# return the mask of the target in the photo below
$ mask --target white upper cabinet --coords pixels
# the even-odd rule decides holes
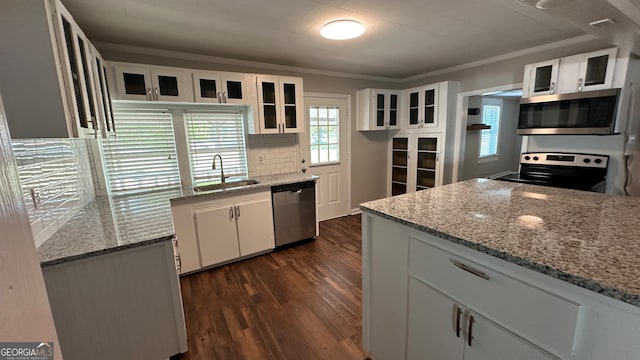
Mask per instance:
[[[117,94],[116,98],[120,100],[164,101],[182,102],[193,101],[191,89],[187,84],[188,75],[185,70],[176,68],[169,68],[140,65],[117,65],[115,68],[115,75],[117,86]]]
[[[523,97],[528,97],[542,95],[571,93],[576,92],[608,89],[614,87],[614,77],[616,69],[616,62],[618,51],[616,47],[587,53],[570,56],[538,63],[526,65],[525,68],[523,88]],[[625,69],[620,69],[621,75]]]
[[[548,61],[526,65],[525,68],[525,75],[524,79],[523,90],[527,95],[526,97],[533,96],[554,94],[557,92],[558,76],[560,62],[560,58]]]
[[[2,95],[12,138],[72,138],[76,137],[93,138],[100,136],[102,119],[98,87],[94,72],[94,47],[59,0],[53,0],[3,2],[2,13],[7,15],[0,22],[0,48],[7,49],[0,58],[0,91]]]
[[[255,100],[256,96],[255,89],[255,75],[239,73],[207,71],[196,71],[192,73],[193,80],[194,96],[195,102],[200,103],[235,104],[252,104]]]
[[[302,78],[267,75],[256,75],[258,102],[258,116],[256,120],[258,124],[255,128],[262,134],[295,133],[300,133],[304,131],[304,106],[303,83]]]
[[[405,122],[405,128],[410,129],[437,129],[440,125],[439,116],[438,112],[439,108],[438,103],[438,84],[433,84],[410,89],[404,91],[403,118]]]
[[[103,58],[92,44],[90,48],[92,67],[94,86],[96,90],[96,97],[98,109],[98,121],[100,125],[102,136],[105,138],[111,135],[115,134],[115,124],[113,114],[111,97],[109,85],[107,81],[107,73],[105,64]]]
[[[368,88],[357,91],[357,131],[383,130],[396,129],[400,128],[399,106],[400,102],[400,91],[383,89],[372,89]]]

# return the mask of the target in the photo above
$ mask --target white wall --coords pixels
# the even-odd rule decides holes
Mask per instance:
[[[521,148],[521,137],[516,133],[517,127],[519,107],[519,99],[501,98],[502,102],[500,125],[499,131],[498,156],[488,161],[479,160],[479,148],[481,131],[466,131],[465,159],[462,174],[462,179],[469,179],[482,177],[486,177],[508,171],[517,171],[519,163],[519,156]],[[476,115],[468,115],[467,120],[467,124],[482,123],[482,96],[474,96],[469,98],[469,108],[480,108],[480,114]]]

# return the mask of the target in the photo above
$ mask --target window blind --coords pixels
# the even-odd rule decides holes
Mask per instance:
[[[220,154],[223,160],[225,175],[231,177],[244,177],[248,175],[245,145],[245,138],[243,126],[243,117],[241,113],[229,112],[197,111],[185,111],[184,116],[186,124],[193,184],[197,184],[214,180],[220,181],[220,165],[217,159],[216,170],[212,170],[213,159],[216,154]]]
[[[180,186],[180,176],[177,158],[171,113],[167,110],[159,109],[145,109],[117,108],[114,103],[114,117],[117,131],[117,138],[102,140],[103,152],[108,183],[111,193],[118,193],[174,187]]]
[[[501,106],[497,105],[483,105],[483,123],[490,126],[491,128],[487,130],[482,130],[480,134],[480,151],[479,155],[480,157],[496,155],[498,151],[498,143],[499,127]]]

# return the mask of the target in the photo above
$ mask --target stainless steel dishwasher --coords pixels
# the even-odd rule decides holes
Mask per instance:
[[[288,244],[294,242],[315,237],[316,233],[316,212],[315,181],[307,181],[305,182],[276,186],[272,187],[273,214],[274,218],[275,242],[276,247]]]

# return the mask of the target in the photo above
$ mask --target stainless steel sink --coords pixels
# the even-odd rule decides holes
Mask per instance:
[[[252,185],[259,184],[259,181],[251,179],[246,179],[248,180],[233,181],[222,183],[209,184],[196,186],[192,189],[196,192],[200,192],[219,190],[247,186]]]

